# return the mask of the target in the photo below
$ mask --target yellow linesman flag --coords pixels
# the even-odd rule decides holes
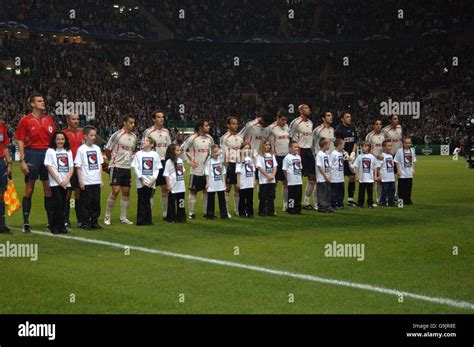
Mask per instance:
[[[4,195],[4,201],[7,206],[7,210],[8,216],[11,216],[17,209],[21,207],[21,204],[12,179],[10,179],[9,182],[7,189]]]

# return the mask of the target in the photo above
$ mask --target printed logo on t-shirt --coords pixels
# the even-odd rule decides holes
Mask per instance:
[[[409,168],[412,167],[412,161],[413,159],[411,151],[409,153],[405,153],[404,151],[404,166],[405,168]]]
[[[364,158],[363,157],[362,162],[363,173],[370,173],[371,167],[371,159],[369,158]]]
[[[344,171],[344,158],[343,156],[339,156],[338,159],[338,171],[340,172]]]
[[[301,166],[301,161],[298,159],[294,159],[292,165],[293,163],[293,170],[295,175],[301,175],[302,165]]]
[[[323,160],[323,163],[325,172],[330,172],[330,166],[329,157],[325,156]]]
[[[143,157],[142,160],[142,175],[153,175],[153,158],[151,157]]]
[[[69,164],[68,157],[67,153],[56,153],[57,162],[58,172],[61,173],[68,173],[69,171]]]
[[[212,169],[214,180],[215,181],[222,181],[222,168],[220,163],[214,163],[216,164],[212,164]]]
[[[386,158],[385,163],[386,161],[386,168],[387,172],[394,172],[394,166],[392,158]]]
[[[273,158],[269,157],[270,158],[264,158],[265,168],[266,173],[272,173],[273,171],[274,164],[273,162]]]
[[[88,151],[86,152],[88,165],[88,170],[98,170],[99,168],[98,162],[97,153],[96,151]]]
[[[53,132],[53,127],[52,126],[48,126],[48,130],[50,134],[51,133]]]
[[[4,137],[3,134],[0,133],[0,142],[3,142],[4,141]]]
[[[244,164],[245,169],[245,173],[246,177],[253,177],[254,170],[254,166],[252,162],[249,162]]]
[[[176,166],[176,181],[183,181],[184,179],[184,169],[182,164],[180,163],[179,162]]]

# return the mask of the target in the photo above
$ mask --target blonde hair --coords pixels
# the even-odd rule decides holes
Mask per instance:
[[[263,156],[266,153],[264,148],[266,143],[268,142],[270,145],[270,149],[269,153],[272,153],[272,146],[270,140],[267,138],[263,138],[260,143],[260,145],[258,150],[258,154]]]

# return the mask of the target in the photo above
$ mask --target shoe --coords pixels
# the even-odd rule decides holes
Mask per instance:
[[[350,206],[354,207],[358,205],[352,200],[348,200],[347,205]]]
[[[316,206],[318,205],[314,206],[314,210],[317,211],[318,211],[318,206]]]
[[[288,208],[288,204],[286,203],[283,204],[282,212],[286,212]]]
[[[369,205],[368,208],[371,209],[372,209],[376,206],[378,205],[374,204],[373,205]]]
[[[334,208],[329,208],[328,211],[330,213],[335,213],[336,212]]]
[[[313,210],[313,206],[310,204],[306,205],[302,205],[302,209],[309,210]]]
[[[126,218],[120,218],[120,223],[122,224],[133,225],[133,222],[129,220]]]
[[[375,203],[371,206],[375,207],[379,206]]]
[[[71,227],[71,223],[69,222],[67,222],[64,224],[65,228],[65,229],[69,230],[73,229]]]
[[[11,230],[7,227],[6,226],[2,226],[1,228],[0,226],[0,233],[7,234],[12,234]]]
[[[81,227],[81,229],[86,230],[91,230],[91,226],[90,226],[87,224],[82,224]]]
[[[111,225],[111,218],[106,216],[104,218],[104,224],[107,225]]]
[[[254,218],[254,215],[247,215],[247,218]]]
[[[93,223],[95,224],[91,225],[91,229],[103,229],[103,227],[97,223]]]
[[[189,214],[189,219],[196,219],[196,217],[194,213],[193,214]]]
[[[233,218],[231,217],[233,216],[229,213],[227,213],[227,219]]]
[[[59,233],[63,234],[67,234],[69,232],[67,228],[62,228],[64,229],[59,230]]]
[[[162,221],[166,221],[167,219],[166,215],[165,217],[164,215],[162,218]]]
[[[23,224],[23,233],[31,233],[31,229],[29,224],[27,223],[25,224]]]
[[[258,213],[258,216],[262,217],[266,217],[266,214],[264,213]]]

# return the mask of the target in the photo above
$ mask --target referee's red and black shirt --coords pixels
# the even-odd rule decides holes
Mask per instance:
[[[4,154],[3,153],[3,146],[6,146],[10,144],[10,140],[6,129],[3,123],[0,123],[0,158],[3,158]]]
[[[75,159],[77,152],[78,148],[83,144],[83,131],[79,129],[75,129],[75,130],[69,128],[65,128],[63,132],[64,132],[68,139],[70,144],[70,148],[72,152],[73,158]]]
[[[43,114],[38,117],[32,114],[28,114],[21,118],[17,128],[15,136],[16,140],[22,140],[25,148],[38,149],[46,149],[48,148],[52,137],[56,130],[53,119],[49,116]]]

